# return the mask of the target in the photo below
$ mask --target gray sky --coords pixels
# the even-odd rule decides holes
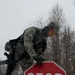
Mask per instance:
[[[50,10],[51,10],[53,6],[58,3],[63,9],[65,16],[67,20],[71,26],[70,26],[72,30],[75,30],[75,25],[74,27],[75,21],[75,6],[73,4],[73,0],[0,0],[0,57],[1,59],[5,59],[5,56],[3,55],[4,51],[4,47],[6,42],[11,39],[17,38],[19,35],[23,33],[24,29],[28,28],[29,27],[33,25],[29,24],[34,21],[42,14],[47,17],[48,17],[48,14]]]

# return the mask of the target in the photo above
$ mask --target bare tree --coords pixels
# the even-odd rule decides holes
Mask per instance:
[[[60,39],[59,41],[60,37],[61,28],[65,22],[64,14],[63,13],[63,9],[57,4],[53,7],[52,11],[49,12],[49,16],[48,21],[49,23],[53,21],[54,22],[55,22],[57,26],[56,25],[56,29],[58,33],[58,35],[57,35],[53,38],[52,39],[52,49],[53,53],[52,51],[53,55],[53,61],[58,62],[56,63],[60,63],[60,57],[61,59],[60,54]],[[57,57],[56,58],[56,56],[57,56]]]
[[[59,4],[57,4],[53,7],[52,11],[49,12],[49,16],[48,20],[49,24],[52,20],[53,21],[59,25],[62,26],[65,22],[64,14],[63,11],[62,7],[59,6]]]
[[[51,48],[47,50],[49,51],[49,50],[51,51],[47,53],[51,55],[49,56],[52,57],[48,60],[53,60],[54,61],[66,70],[67,74],[68,75],[70,74],[71,75],[71,74],[74,75],[75,75],[74,73],[75,71],[74,72],[75,68],[75,63],[74,59],[75,55],[74,57],[75,51],[74,52],[75,48],[75,43],[74,45],[75,42],[74,37],[75,39],[74,33],[75,32],[71,31],[69,26],[67,27],[63,27],[66,25],[67,25],[69,24],[66,24],[66,22],[63,12],[62,8],[58,5],[58,4],[54,6],[52,10],[49,14],[50,14],[50,17],[48,19],[48,23],[52,21],[56,23],[57,27],[58,35],[55,36],[51,39],[47,40],[49,41],[50,40],[50,42],[48,43],[50,47]]]
[[[37,18],[39,19],[35,19],[37,20],[32,23],[39,28],[43,28],[45,25],[46,24],[45,19],[43,15],[42,15]]]
[[[44,21],[42,16],[41,18],[38,18],[40,19],[35,22],[35,25],[41,26],[39,27],[41,28],[45,26],[45,23],[46,25],[53,21],[54,22],[56,23],[56,29],[58,34],[54,36],[51,38],[49,37],[47,40],[47,48],[44,54],[46,59],[46,60],[50,61],[54,61],[55,62],[63,68],[64,68],[67,73],[67,75],[75,75],[75,32],[70,30],[70,28],[66,22],[65,17],[63,11],[63,9],[57,4],[53,7],[52,11],[49,12],[49,16],[47,22]]]
[[[74,47],[75,44],[74,45],[75,42],[73,39],[75,38],[74,32],[70,30],[70,27],[65,28],[67,27],[64,28],[64,29],[62,41],[62,46],[64,50],[63,55],[64,55],[63,64],[65,69],[68,75],[69,74],[75,75],[73,71],[74,71],[74,59],[75,55],[74,57],[75,51],[74,52],[75,48],[75,45]]]

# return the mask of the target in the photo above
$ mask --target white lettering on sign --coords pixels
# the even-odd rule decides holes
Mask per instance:
[[[57,75],[61,75],[63,74],[57,73],[54,74]]]
[[[33,73],[29,73],[28,75],[35,75]]]
[[[45,75],[42,73],[36,73],[36,75]],[[28,75],[34,75],[34,73],[28,73]],[[53,75],[51,73],[47,73],[46,75]],[[54,74],[57,75],[61,75],[63,74],[57,73]]]
[[[36,73],[36,75],[43,75],[43,73]]]

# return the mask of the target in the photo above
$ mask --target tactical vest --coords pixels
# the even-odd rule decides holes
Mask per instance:
[[[43,53],[45,51],[47,43],[46,44],[46,39],[43,35],[42,37],[42,31],[38,29],[36,29],[36,31],[33,37],[33,47],[36,53],[39,55]]]

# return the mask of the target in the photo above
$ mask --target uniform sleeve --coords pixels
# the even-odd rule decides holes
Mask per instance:
[[[24,33],[24,45],[25,49],[27,52],[31,57],[35,54],[36,54],[36,53],[33,47],[33,41],[32,43],[34,32],[33,30],[26,30]]]

